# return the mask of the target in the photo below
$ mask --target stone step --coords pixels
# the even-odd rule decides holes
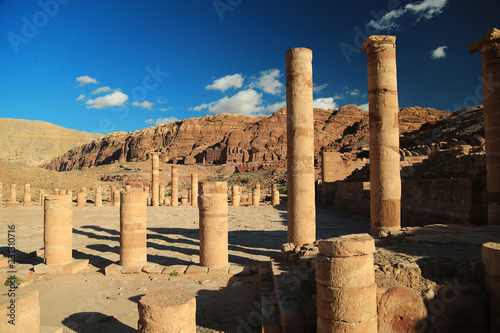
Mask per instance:
[[[311,269],[306,265],[299,265],[275,259],[271,259],[271,268],[273,277],[275,292],[277,298],[283,332],[291,333],[316,332],[316,313],[315,300],[307,282],[311,277]],[[310,295],[307,300],[303,296],[303,291]]]
[[[262,332],[267,333],[282,333],[280,315],[276,297],[274,290],[274,285],[270,262],[262,262],[259,266],[259,271],[261,291],[261,302],[262,324]]]

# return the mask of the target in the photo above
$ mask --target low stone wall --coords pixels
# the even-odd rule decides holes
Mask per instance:
[[[438,223],[445,224],[463,224],[470,223],[479,225],[487,223],[486,188],[485,178],[461,178],[456,179],[412,180],[402,181],[402,197],[401,201],[402,217],[402,226],[419,226]],[[325,203],[332,203],[336,206],[365,216],[370,216],[370,182],[334,182],[326,185],[322,193],[327,195],[322,197],[321,201]]]

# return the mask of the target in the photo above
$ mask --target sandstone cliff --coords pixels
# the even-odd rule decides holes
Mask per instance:
[[[33,166],[37,166],[49,162],[56,157],[64,153],[73,148],[96,139],[100,139],[104,135],[83,132],[69,129],[46,122],[42,121],[35,121],[19,119],[0,118],[0,159],[4,159],[10,162],[18,162]]]
[[[283,108],[273,114],[256,118],[238,115],[224,114],[187,119],[173,123],[156,126],[129,133],[119,132],[111,133],[100,139],[73,149],[48,163],[45,167],[60,171],[72,170],[116,162],[147,160],[149,151],[160,151],[162,162],[168,162],[192,164],[197,163],[213,164],[263,162],[284,162],[286,158],[286,109]],[[315,129],[315,153],[319,154],[324,147],[331,147],[335,149],[351,149],[367,145],[368,141],[368,113],[352,105],[348,105],[336,110],[314,109]],[[400,109],[400,123],[401,133],[416,130],[424,123],[433,122],[446,118],[451,113],[428,108],[415,107]]]

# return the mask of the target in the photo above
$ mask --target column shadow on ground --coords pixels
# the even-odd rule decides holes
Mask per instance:
[[[71,315],[65,318],[62,322],[67,328],[79,333],[95,333],[93,332],[113,333],[117,332],[124,333],[130,333],[137,332],[137,329],[136,329],[124,324],[112,316],[109,316],[99,312],[79,312]]]

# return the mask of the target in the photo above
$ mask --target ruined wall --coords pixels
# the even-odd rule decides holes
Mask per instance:
[[[411,180],[402,181],[402,198],[401,205],[403,226],[420,226],[430,224],[463,224],[467,223],[478,224],[486,224],[487,219],[486,200],[486,184],[484,178],[460,178],[455,179]],[[370,215],[369,182],[337,182],[333,185],[333,205],[366,216]]]

